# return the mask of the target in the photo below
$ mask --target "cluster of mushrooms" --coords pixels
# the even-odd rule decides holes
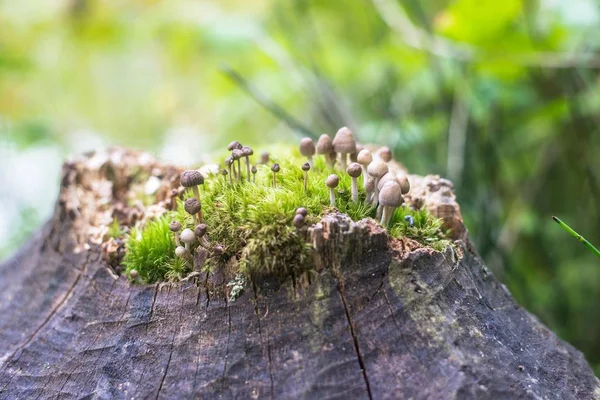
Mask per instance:
[[[307,162],[302,166],[304,173],[304,188],[306,192],[308,174],[313,164],[313,158],[314,154],[322,155],[333,169],[338,160],[342,171],[346,172],[352,179],[352,192],[351,197],[353,202],[358,202],[358,179],[362,174],[367,204],[372,205],[377,205],[377,218],[383,226],[388,226],[397,207],[403,204],[403,195],[408,193],[410,185],[406,175],[402,173],[397,173],[390,169],[388,164],[392,159],[392,153],[388,147],[383,147],[373,154],[355,141],[353,133],[348,127],[342,127],[337,132],[333,140],[326,134],[321,135],[315,145],[311,138],[303,138],[300,142],[300,153],[307,158]],[[330,189],[330,205],[335,207],[335,189],[339,184],[339,175],[332,174],[327,177],[325,183]]]
[[[317,155],[325,158],[327,164],[334,170],[338,162],[341,170],[349,175],[352,181],[351,198],[353,202],[359,202],[358,187],[361,175],[368,205],[377,205],[377,218],[383,226],[388,226],[396,208],[403,204],[403,196],[411,189],[406,174],[394,172],[388,164],[392,159],[392,153],[388,147],[383,147],[373,153],[356,142],[352,131],[346,127],[341,127],[332,140],[327,134],[320,135],[316,145],[311,138],[303,138],[300,142],[300,153],[308,159],[301,167],[304,172],[304,189],[306,193],[310,170],[314,167],[313,157]],[[202,206],[198,186],[204,184],[204,176],[199,170],[186,170],[180,176],[180,182],[184,190],[192,190],[194,195],[184,201],[184,210],[194,217],[195,229],[184,228],[178,221],[172,221],[169,226],[175,237],[176,247],[175,253],[177,257],[190,260],[191,256],[191,247],[197,240],[202,247],[208,248],[207,227],[203,219]],[[244,181],[256,183],[257,165],[251,165],[250,158],[254,153],[253,149],[236,141],[229,143],[228,150],[232,153],[224,160],[225,168],[219,172],[231,184]],[[339,176],[333,172],[324,182],[329,189],[331,206],[335,207],[335,189],[339,184]],[[296,210],[292,223],[298,230],[303,226],[308,212],[303,206]],[[273,174],[273,187],[277,187],[277,174],[282,169],[278,163],[273,163],[270,168]],[[269,164],[269,153],[263,152],[260,157],[260,164]],[[224,251],[217,245],[214,251]],[[242,169],[242,158],[244,165]]]

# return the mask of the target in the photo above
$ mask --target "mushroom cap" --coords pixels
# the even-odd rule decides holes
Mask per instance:
[[[369,165],[373,160],[371,152],[367,149],[363,149],[358,153],[357,160],[358,163],[365,166]]]
[[[194,214],[198,213],[201,209],[201,204],[199,200],[195,198],[187,198],[184,203],[184,210],[190,214]]]
[[[233,162],[233,158],[232,156],[228,156],[224,161],[225,165],[231,165]]]
[[[254,164],[251,168],[251,172],[254,174],[258,173],[257,172],[257,168]]]
[[[207,230],[207,225],[203,223],[201,223],[196,226],[194,230],[194,234],[199,238],[203,237],[206,234]]]
[[[264,151],[264,152],[261,153],[261,163],[266,164],[269,162],[270,155],[269,152]]]
[[[385,162],[388,162],[392,160],[393,156],[391,151],[389,147],[385,146],[382,146],[377,152],[378,156]]]
[[[346,171],[352,178],[356,178],[360,176],[362,172],[362,168],[360,164],[354,162],[350,164],[349,164],[346,170]]]
[[[253,150],[248,146],[243,146],[241,149],[243,156],[250,156],[254,154]]]
[[[322,134],[319,138],[316,145],[316,151],[318,154],[327,155],[333,152],[333,146],[331,138],[326,134]]]
[[[334,151],[338,153],[344,153],[344,154],[356,152],[356,144],[353,133],[350,129],[346,127],[341,127],[337,132],[332,142]]]
[[[304,225],[305,219],[305,217],[301,214],[296,214],[293,219],[293,224],[296,228],[300,228]]]
[[[170,223],[169,227],[172,232],[178,232],[182,227],[181,223],[175,220]]]
[[[308,210],[304,207],[300,207],[298,208],[297,208],[295,213],[298,214],[300,214],[306,217],[308,214]]]
[[[129,273],[129,276],[133,279],[137,279],[139,277],[139,273],[136,269],[132,269]]]
[[[194,242],[196,239],[196,237],[194,233],[191,229],[185,228],[180,235],[181,240],[185,243],[189,244]]]
[[[399,174],[398,173],[397,178],[400,184],[402,190],[402,194],[407,194],[410,190],[410,183],[406,174]]]
[[[180,178],[180,182],[183,187],[191,187],[199,185],[204,184],[204,177],[199,171],[195,170],[188,170],[181,173]]]
[[[219,244],[215,246],[214,246],[213,250],[216,254],[220,254],[224,253],[225,250],[223,246]]]
[[[393,171],[389,171],[381,177],[378,181],[377,186],[380,191],[384,184],[392,180],[396,181],[399,185],[401,183],[400,182],[398,178]]]
[[[311,163],[306,162],[301,166],[303,167],[301,167],[303,171],[309,171],[311,169],[310,164]]]
[[[228,146],[228,150],[231,151],[235,149],[241,149],[242,147],[241,143],[238,141],[232,141]]]
[[[387,173],[389,169],[388,165],[384,162],[380,160],[374,160],[367,166],[367,170],[368,174],[377,179],[381,178],[381,177]]]
[[[234,149],[232,152],[232,156],[233,160],[238,160],[243,157],[243,153],[241,149]]]
[[[397,181],[393,180],[389,181],[384,185],[379,193],[378,199],[380,204],[384,206],[395,207],[401,206],[403,202],[401,186]]]
[[[306,157],[310,157],[314,155],[316,150],[315,145],[312,139],[307,137],[301,139],[299,148],[302,155]]]
[[[228,176],[228,172],[227,169],[222,169],[221,172],[221,174],[226,176],[227,174]]]
[[[338,186],[339,182],[339,177],[335,174],[330,174],[326,180],[326,185],[331,188],[334,188]]]
[[[179,246],[175,249],[175,253],[177,257],[183,258],[187,256],[189,252],[188,251],[185,247],[181,246]]]
[[[373,192],[375,187],[375,180],[371,177],[369,176],[366,182],[365,189],[368,192]]]
[[[280,171],[280,165],[278,163],[274,163],[271,168],[272,171],[276,173]]]

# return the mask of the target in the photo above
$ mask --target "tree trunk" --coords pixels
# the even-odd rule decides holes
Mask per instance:
[[[224,398],[346,398],[350,399],[413,398],[529,398],[584,399],[600,397],[599,383],[581,353],[561,340],[519,305],[481,262],[467,238],[454,200],[440,203],[437,195],[449,195],[450,182],[434,177],[422,178],[411,175],[413,205],[419,202],[439,214],[454,231],[456,248],[439,253],[407,239],[392,239],[372,219],[355,223],[340,214],[330,214],[310,230],[317,272],[309,276],[280,282],[258,281],[245,290],[235,302],[227,301],[227,272],[175,284],[133,285],[113,272],[94,227],[100,227],[98,215],[114,214],[132,182],[124,171],[162,169],[163,181],[174,183],[178,170],[129,151],[113,150],[103,157],[93,154],[64,166],[61,196],[52,219],[11,260],[0,265],[0,399],[45,398]],[[104,186],[96,182],[108,182],[113,202],[101,206],[86,199],[88,195],[97,200]]]

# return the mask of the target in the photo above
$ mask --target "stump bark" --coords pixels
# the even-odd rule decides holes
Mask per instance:
[[[282,281],[261,280],[248,287],[235,302],[227,301],[227,283],[231,276],[225,271],[175,284],[133,285],[113,271],[102,238],[103,216],[130,212],[117,204],[124,202],[133,183],[127,171],[160,169],[167,193],[179,170],[136,153],[114,149],[101,156],[96,153],[65,164],[60,197],[53,217],[13,258],[0,266],[0,399],[43,398],[177,398],[259,398],[296,399],[351,398],[364,399],[406,398],[423,399],[469,398],[600,399],[599,383],[581,353],[560,339],[514,301],[507,289],[493,277],[471,246],[452,195],[443,201],[435,196],[452,189],[450,183],[435,177],[412,177],[411,203],[429,207],[454,228],[456,248],[440,253],[407,240],[392,239],[372,220],[353,222],[342,214],[330,214],[310,230],[317,271],[309,276]],[[110,201],[99,201],[105,191]]]

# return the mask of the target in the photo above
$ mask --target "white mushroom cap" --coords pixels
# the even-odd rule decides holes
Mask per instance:
[[[314,155],[316,150],[315,145],[312,139],[307,137],[301,139],[299,149],[300,149],[300,153],[305,157],[310,157]]]
[[[371,152],[367,149],[363,149],[358,153],[357,160],[358,163],[365,166],[369,165],[373,160],[373,158]]]
[[[367,166],[367,170],[368,174],[377,179],[381,178],[382,177],[387,173],[389,169],[387,164],[384,162],[380,160],[374,160]]]
[[[327,134],[322,134],[319,138],[316,145],[316,150],[318,154],[320,154],[329,155],[332,151],[333,153],[333,147],[331,139]]]
[[[384,185],[379,193],[379,203],[384,206],[394,207],[398,207],[403,204],[402,192],[400,184],[397,181],[393,180],[389,181]]]
[[[188,228],[184,229],[180,235],[181,240],[185,243],[188,244],[193,243],[196,239],[196,237],[194,233],[191,229],[186,229]]]
[[[183,258],[187,256],[188,254],[188,250],[184,248],[186,247],[180,246],[179,246],[175,249],[175,253],[177,257]]]
[[[341,127],[337,132],[332,142],[334,151],[338,153],[349,154],[356,152],[356,144],[353,133],[350,129],[346,127]]]

